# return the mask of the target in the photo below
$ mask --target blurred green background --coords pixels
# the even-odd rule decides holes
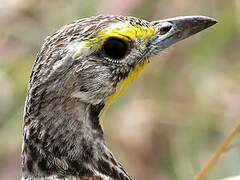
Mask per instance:
[[[104,121],[105,137],[108,145],[118,159],[133,178],[137,180],[191,180],[212,155],[223,140],[237,124],[240,120],[240,0],[203,0],[199,1],[193,0],[64,0],[0,0],[0,180],[13,180],[20,179],[21,173],[21,157],[22,123],[23,111],[27,85],[33,62],[43,42],[44,38],[66,24],[78,19],[102,13],[113,14],[131,15],[148,20],[154,20],[183,15],[203,15],[212,16],[220,21],[217,25],[166,50],[159,55],[155,57],[153,61],[140,77],[107,113]],[[240,146],[237,146],[224,155],[209,173],[206,179],[211,180],[240,175]],[[239,143],[239,135],[233,142]]]

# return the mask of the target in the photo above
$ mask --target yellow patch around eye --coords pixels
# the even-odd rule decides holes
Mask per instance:
[[[127,41],[134,41],[137,39],[142,39],[147,41],[147,40],[157,32],[157,29],[152,26],[147,27],[145,26],[139,26],[141,25],[134,26],[128,23],[121,23],[117,24],[114,24],[111,26],[98,33],[96,37],[95,38],[91,40],[92,44],[92,48],[97,49],[99,49],[108,38],[113,37],[114,37],[126,40]]]
[[[150,37],[156,34],[158,30],[155,27],[151,26],[148,27],[144,26],[139,26],[141,25],[134,26],[128,23],[117,23],[119,24],[114,24],[111,26],[98,33],[96,37],[88,41],[84,41],[70,45],[68,48],[72,50],[75,49],[76,51],[74,55],[73,56],[74,59],[78,59],[78,58],[88,54],[101,48],[103,44],[108,38],[113,37],[119,38],[128,41],[136,41],[136,39],[149,40]]]

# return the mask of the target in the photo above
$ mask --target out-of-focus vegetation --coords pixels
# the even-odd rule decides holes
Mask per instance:
[[[139,180],[188,180],[193,178],[203,165],[211,156],[227,135],[240,120],[240,0],[234,0],[134,0],[50,0],[0,0],[0,7],[0,180],[11,180],[20,179],[21,173],[21,158],[22,124],[23,110],[27,84],[34,59],[43,42],[44,38],[55,31],[63,25],[68,24],[77,19],[103,13],[130,15],[150,20],[154,20],[182,15],[206,15],[214,17],[220,21],[217,25],[201,33],[166,50],[157,56],[141,76],[109,111],[106,115],[104,122],[106,140],[108,145],[133,178]],[[208,175],[206,179],[210,180],[233,176],[240,174],[240,146],[236,146],[222,157]],[[239,143],[239,136],[234,141]]]

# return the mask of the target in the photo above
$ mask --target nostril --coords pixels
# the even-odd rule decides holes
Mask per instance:
[[[163,35],[167,33],[172,29],[172,25],[169,23],[168,23],[164,25],[160,28],[160,35]]]

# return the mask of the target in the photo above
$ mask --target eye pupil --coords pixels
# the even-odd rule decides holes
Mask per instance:
[[[103,49],[105,53],[109,58],[114,59],[122,59],[125,55],[127,51],[128,47],[127,43],[124,41],[120,39],[116,38],[108,38],[110,39],[106,40],[103,46]]]

